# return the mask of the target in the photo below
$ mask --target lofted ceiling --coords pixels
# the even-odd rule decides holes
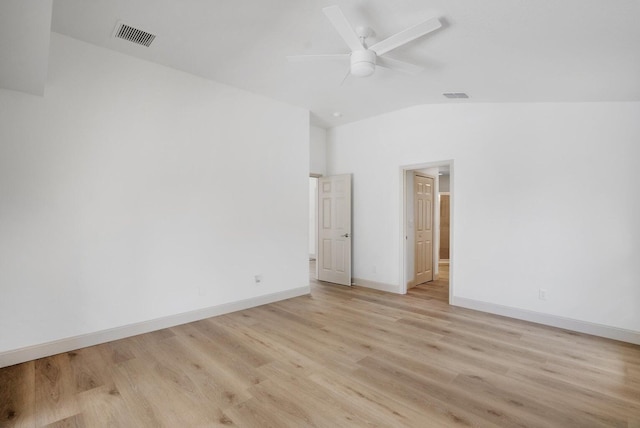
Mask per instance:
[[[168,66],[309,109],[315,125],[330,127],[418,104],[432,103],[640,101],[640,0],[630,0],[334,0],[53,0],[52,30],[93,44]],[[322,12],[322,7],[338,4],[353,26],[364,25],[372,27],[376,34],[371,42],[383,39],[410,26],[437,16],[444,23],[442,28],[389,53],[390,57],[420,65],[425,71],[415,76],[378,68],[373,76],[362,78],[350,77],[341,85],[348,68],[346,61],[288,63],[286,55],[334,53],[349,53],[348,48]],[[154,33],[157,37],[149,49],[112,37],[117,21]],[[470,99],[446,99],[444,92],[466,92]]]
[[[44,92],[47,74],[48,56],[50,36],[50,27],[52,11],[52,0],[3,0],[0,4],[0,88],[23,92],[42,96]]]

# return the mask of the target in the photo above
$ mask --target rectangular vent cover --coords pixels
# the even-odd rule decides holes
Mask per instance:
[[[148,47],[149,47],[154,40],[156,35],[147,32],[130,26],[122,23],[118,23],[117,27],[116,25],[115,37]]]
[[[445,93],[443,94],[446,98],[453,99],[465,99],[470,97],[465,93]]]

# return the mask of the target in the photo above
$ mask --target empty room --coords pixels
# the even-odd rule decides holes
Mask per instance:
[[[617,427],[640,428],[640,2],[636,0],[482,1],[447,0],[3,0],[0,4],[0,427]]]

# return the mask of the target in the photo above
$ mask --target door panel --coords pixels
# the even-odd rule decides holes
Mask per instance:
[[[414,176],[414,200],[415,248],[415,273],[413,286],[433,280],[433,208],[434,186],[434,179],[430,177],[420,175],[416,173]]]
[[[336,176],[320,177],[318,181],[319,215],[319,228],[318,232],[319,242],[322,242],[322,248],[318,255],[318,280],[347,285],[351,285],[351,174]]]
[[[346,250],[344,241],[335,241],[335,258],[336,264],[335,268],[336,272],[344,273],[346,268],[345,257]]]
[[[321,223],[323,228],[328,229],[332,228],[331,227],[331,203],[332,203],[331,199],[321,199],[322,203],[322,213],[321,217],[322,221],[318,223]]]
[[[333,261],[332,252],[332,244],[331,240],[327,239],[322,239],[322,251],[320,251],[319,256],[320,261],[316,264],[321,267],[321,270],[332,270],[332,259]]]

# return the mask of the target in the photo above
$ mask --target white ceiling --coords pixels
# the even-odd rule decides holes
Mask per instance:
[[[52,8],[52,0],[3,0],[0,4],[0,88],[24,92],[36,95],[43,95],[46,82]]]
[[[640,101],[640,0],[630,0],[237,0],[54,0],[52,30],[91,43],[310,109],[314,123],[321,126],[333,126],[418,104],[431,103]],[[338,3],[354,27],[365,24],[374,28],[379,40],[434,16],[440,17],[444,24],[441,29],[392,52],[388,56],[423,66],[426,70],[416,77],[378,68],[373,76],[365,78],[351,77],[341,86],[348,65],[340,62],[288,63],[286,55],[326,53],[348,53],[348,49],[322,12],[322,7]],[[118,20],[159,35],[149,49],[111,37]],[[467,92],[469,100],[449,100],[443,97],[443,92]],[[337,110],[343,114],[339,119],[332,116]]]

